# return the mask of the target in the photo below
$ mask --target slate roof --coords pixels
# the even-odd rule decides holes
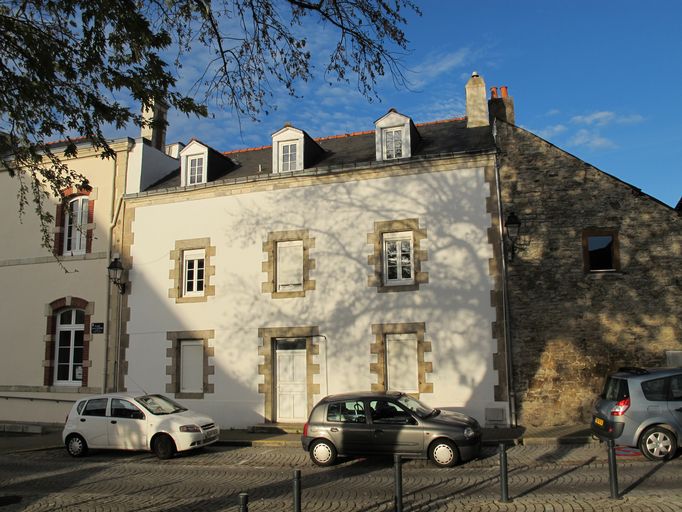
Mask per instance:
[[[490,126],[467,128],[465,117],[416,125],[420,135],[420,140],[412,153],[411,159],[418,159],[433,156],[463,153],[478,153],[495,149],[495,144]],[[327,168],[376,163],[375,144],[375,131],[371,131],[314,139],[324,151],[319,160],[298,174],[314,169],[323,170]],[[212,170],[213,182],[266,177],[272,173],[272,146],[265,146],[260,148],[223,152],[235,165],[227,165],[220,171]],[[180,168],[148,187],[147,191],[154,191],[171,188],[180,187]]]

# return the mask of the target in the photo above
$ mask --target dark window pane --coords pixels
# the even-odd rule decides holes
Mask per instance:
[[[67,310],[69,311],[65,311],[60,314],[59,321],[61,325],[68,325],[72,323],[72,310]]]
[[[618,378],[609,377],[606,382],[602,396],[604,399],[614,401],[620,401],[628,397],[629,397],[629,390],[627,380]]]
[[[602,236],[592,236],[588,237],[589,270],[614,270],[613,245],[613,236],[609,235],[604,235]]]
[[[89,400],[83,412],[83,415],[88,416],[105,416],[106,414],[107,398],[102,398],[100,399],[95,399]]]
[[[57,368],[57,379],[60,380],[68,380],[69,376],[69,365],[67,364],[59,364]]]
[[[84,332],[80,330],[78,330],[74,332],[74,346],[77,347],[83,347]]]
[[[59,342],[58,344],[60,348],[65,347],[70,347],[71,341],[71,335],[70,331],[63,331],[59,332]]]
[[[85,315],[83,310],[77,310],[75,311],[76,315],[76,319],[75,323],[78,324],[84,324],[85,319]]]

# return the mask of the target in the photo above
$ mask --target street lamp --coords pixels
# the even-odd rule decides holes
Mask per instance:
[[[516,250],[516,242],[518,238],[520,231],[521,222],[514,212],[510,212],[506,219],[504,227],[506,235],[510,242],[510,261],[513,261]]]
[[[120,294],[124,294],[126,290],[126,283],[122,281],[123,276],[124,268],[119,258],[117,257],[112,260],[107,269],[109,279],[112,283],[118,287]]]

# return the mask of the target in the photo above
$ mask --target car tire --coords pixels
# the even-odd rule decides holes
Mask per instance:
[[[671,459],[675,454],[677,450],[677,442],[674,434],[668,429],[659,426],[655,426],[646,430],[640,438],[639,444],[639,448],[643,455],[650,460],[658,461]]]
[[[73,434],[68,436],[65,443],[67,451],[71,456],[76,457],[82,457],[87,453],[88,449],[87,444],[83,437],[77,434]]]
[[[158,458],[164,460],[172,458],[175,453],[176,449],[175,444],[173,440],[170,436],[163,434],[165,435],[160,435],[154,439],[153,443],[152,448],[154,452]]]
[[[457,447],[453,442],[447,439],[437,439],[429,445],[428,455],[430,460],[437,466],[443,468],[454,467],[459,461],[459,455]]]
[[[334,445],[330,442],[326,440],[321,439],[313,442],[309,449],[310,458],[314,464],[324,467],[333,465],[337,458],[337,451]]]

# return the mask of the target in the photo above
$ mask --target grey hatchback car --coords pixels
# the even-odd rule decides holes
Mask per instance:
[[[612,439],[618,444],[639,448],[643,455],[651,460],[664,460],[672,458],[676,453],[682,434],[682,368],[643,368],[630,367],[622,368],[607,378],[602,393],[593,406],[591,428],[594,434],[603,439]]]
[[[315,405],[304,428],[301,439],[303,449],[309,452],[312,461],[319,466],[333,465],[338,456],[357,455],[388,455],[399,454],[415,458],[428,458],[438,467],[450,467],[478,456],[481,442],[481,431],[479,423],[475,419],[463,414],[431,408],[407,394],[400,392],[358,392],[327,396]]]

